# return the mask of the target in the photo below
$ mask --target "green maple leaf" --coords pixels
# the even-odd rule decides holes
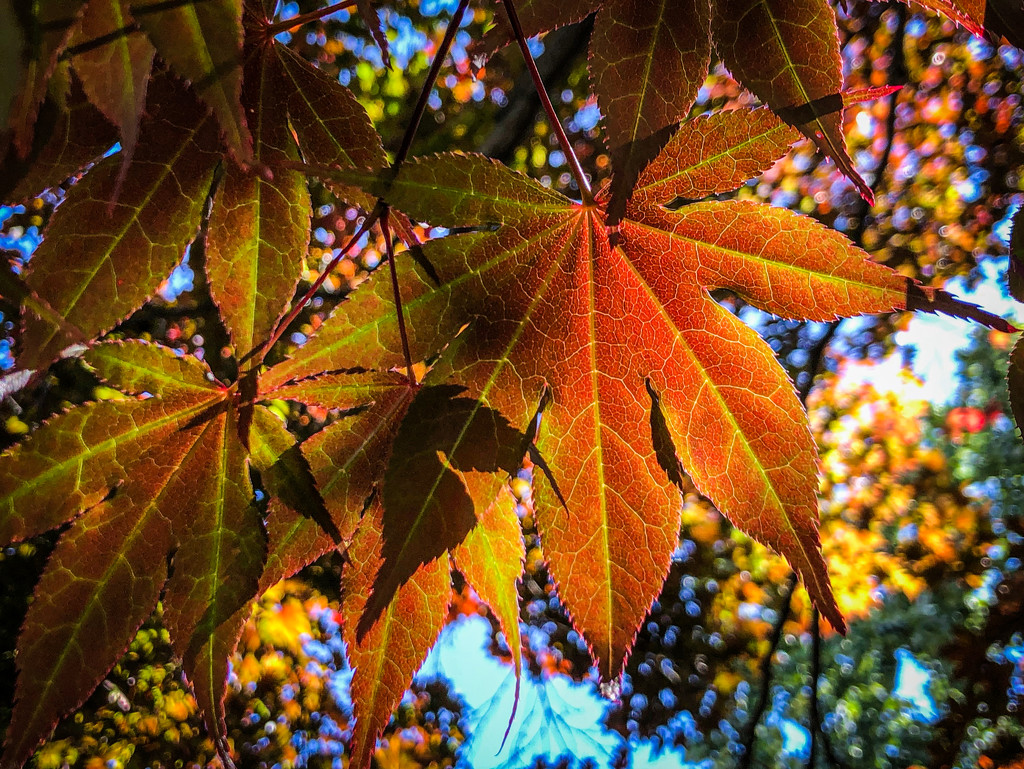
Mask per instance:
[[[247,452],[240,441],[234,392],[214,381],[203,363],[151,344],[135,342],[99,345],[83,357],[104,381],[126,392],[151,395],[87,405],[55,418],[0,459],[0,539],[17,541],[70,522],[46,566],[19,637],[18,680],[15,705],[2,765],[19,767],[64,714],[78,707],[116,662],[163,593],[165,621],[212,733],[220,733],[228,658],[233,649],[263,568],[266,539],[249,478]]]
[[[286,166],[304,156],[311,162],[345,167],[376,165],[384,161],[383,149],[365,111],[347,90],[275,42],[256,40],[248,52],[245,101],[257,140],[251,154],[256,167],[245,170],[234,163],[223,163],[215,122],[184,86],[168,76],[155,77],[148,87],[148,105],[140,125],[136,153],[104,158],[72,187],[44,233],[44,240],[30,263],[26,283],[31,293],[19,362],[25,368],[43,368],[70,346],[97,338],[141,306],[180,259],[198,232],[216,166],[225,170],[214,195],[206,235],[206,269],[211,290],[240,358],[264,343],[286,310],[300,275],[309,240],[311,206],[305,176]],[[50,131],[36,133],[41,141],[26,169],[9,158],[14,200],[59,182],[108,149],[115,136],[91,103],[106,107],[125,136],[136,101],[112,104],[75,88],[65,111],[57,111]],[[120,76],[103,83],[117,93],[134,72],[129,65],[107,67]],[[351,186],[335,190],[355,202],[372,207],[373,199]],[[99,63],[83,63],[83,87],[104,72]],[[97,221],[106,221],[102,234],[92,232]],[[113,14],[108,0],[94,6]],[[126,43],[123,58],[134,62]],[[137,33],[127,39],[146,43]],[[98,48],[108,54],[122,49]],[[51,308],[42,315],[32,308]],[[64,319],[54,324],[53,313]]]
[[[254,164],[271,172],[257,174],[229,164],[214,200],[208,229],[206,267],[214,300],[218,305],[240,357],[264,343],[288,307],[284,299],[295,292],[310,237],[311,202],[304,175],[282,165],[299,160],[300,152],[309,163],[346,167],[375,165],[385,160],[381,143],[364,109],[346,89],[276,42],[270,41],[249,50],[243,99],[255,137]],[[348,200],[372,209],[374,201],[358,190],[336,187],[333,191]]]
[[[213,298],[217,304],[240,358],[267,339],[288,306],[281,300],[294,294],[309,243],[312,209],[305,176],[295,170],[279,169],[265,176],[229,164],[213,201],[206,241],[206,269]],[[266,56],[253,52],[247,64],[243,100],[255,140],[253,162],[264,167],[273,167],[276,161],[297,161],[299,153],[289,128],[287,111],[280,107],[291,91],[286,90],[279,62],[271,49]]]
[[[364,411],[339,420],[301,446],[267,406],[243,401],[244,380],[231,389],[215,381],[204,363],[155,345],[133,342],[99,344],[83,356],[105,382],[125,392],[144,396],[83,406],[55,418],[0,459],[0,539],[17,542],[70,522],[46,568],[20,638],[17,701],[2,766],[20,766],[63,715],[78,707],[117,661],[162,594],[163,617],[219,752],[227,757],[223,720],[227,664],[255,597],[333,548],[347,548],[385,470],[389,450],[415,391],[406,378],[386,373],[330,374],[276,387],[257,387],[258,400],[288,399]],[[256,510],[249,466],[257,470],[269,499],[266,525]]]
[[[370,122],[365,110],[347,88],[301,59],[293,52],[279,44],[274,50],[280,61],[286,94],[288,114],[296,134],[303,157],[311,164],[326,166],[371,168],[383,165],[386,159],[380,138]],[[342,186],[327,179],[328,186],[340,197],[367,210],[372,210],[376,199],[355,188]]]
[[[150,83],[148,115],[141,125],[137,151],[122,172],[120,159],[113,155],[98,163],[80,182],[73,186],[45,232],[45,236],[31,262],[26,282],[36,294],[88,339],[108,330],[141,305],[179,261],[198,229],[204,201],[220,154],[213,123],[189,94],[177,88],[168,78],[159,78]],[[26,368],[44,367],[61,353],[68,342],[49,325],[28,314],[19,363]],[[120,194],[112,211],[109,206],[120,183]],[[95,230],[97,221],[105,223],[101,230]]]

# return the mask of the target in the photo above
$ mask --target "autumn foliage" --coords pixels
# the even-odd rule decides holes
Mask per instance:
[[[493,29],[473,45],[480,56],[533,35],[594,15],[590,71],[613,169],[610,185],[593,191],[556,120],[551,125],[574,172],[578,201],[482,155],[452,152],[408,158],[431,80],[397,150],[388,156],[365,110],[348,89],[274,38],[296,24],[274,18],[274,2],[78,0],[11,12],[17,85],[2,104],[2,198],[15,203],[73,177],[24,273],[4,272],[3,297],[21,307],[17,370],[4,381],[5,392],[36,386],[49,368],[72,358],[109,396],[52,416],[0,458],[0,542],[13,543],[60,529],[18,641],[18,688],[2,766],[20,767],[63,716],[87,700],[157,607],[220,759],[232,760],[225,729],[228,668],[254,600],[328,551],[344,552],[342,623],[354,672],[352,764],[365,767],[388,719],[447,618],[456,571],[491,610],[520,668],[519,580],[527,553],[509,481],[529,464],[536,528],[557,594],[606,682],[621,676],[639,628],[668,575],[681,524],[699,526],[685,497],[786,557],[819,612],[838,632],[871,601],[866,592],[834,592],[819,538],[817,450],[794,385],[760,336],[717,300],[725,291],[775,316],[818,321],[905,309],[946,312],[1012,332],[1007,322],[880,264],[840,233],[791,210],[720,197],[772,167],[802,136],[811,139],[869,200],[873,192],[855,169],[841,132],[844,105],[885,97],[895,90],[884,84],[844,90],[834,9],[823,0],[662,0],[504,0]],[[225,343],[201,359],[133,336],[129,322],[187,251],[201,269]],[[376,225],[388,266],[359,284],[303,345],[290,332],[331,269]],[[301,286],[319,184],[365,214],[356,234],[308,290]],[[688,116],[714,55],[764,106]],[[979,34],[1018,36],[1021,20],[953,0],[925,3]],[[959,530],[971,508],[921,483],[912,492],[932,530]],[[825,472],[855,457],[867,474],[882,466],[875,447],[926,478],[933,460],[878,443],[862,457],[823,456]],[[844,526],[855,506],[824,521],[830,551],[873,531]],[[937,568],[974,544],[951,536],[924,543]],[[1009,378],[1019,413],[1024,368],[1016,348]],[[461,2],[434,59],[441,66],[467,3]],[[357,2],[375,40],[386,45],[370,2]],[[281,401],[303,404],[305,422],[282,420]],[[921,575],[889,574],[908,595]],[[975,432],[974,416],[960,414],[955,429]],[[880,553],[871,570],[898,569]],[[866,423],[880,433],[913,428]]]

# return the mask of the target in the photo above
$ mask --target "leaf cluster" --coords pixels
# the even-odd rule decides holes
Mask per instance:
[[[399,148],[390,162],[365,111],[348,90],[274,38],[304,20],[278,21],[266,1],[81,0],[16,10],[4,54],[17,64],[14,90],[1,99],[4,198],[15,202],[75,175],[24,272],[4,274],[3,298],[21,308],[18,366],[6,389],[30,386],[59,358],[76,358],[112,395],[54,416],[0,458],[0,541],[15,542],[60,529],[18,639],[18,688],[2,766],[20,767],[62,716],[79,706],[115,664],[157,605],[222,762],[232,761],[224,727],[227,663],[257,596],[325,553],[344,552],[342,617],[354,674],[353,762],[365,767],[390,714],[446,619],[456,570],[494,613],[520,672],[518,592],[526,551],[509,481],[530,462],[537,529],[558,595],[606,681],[621,675],[639,627],[665,581],[681,524],[681,493],[696,489],[741,530],[785,556],[832,627],[846,628],[819,545],[816,490],[817,453],[801,402],[766,342],[712,297],[722,290],[779,317],[820,320],[905,309],[950,312],[1010,331],[1006,322],[877,264],[841,234],[785,209],[717,198],[771,167],[804,134],[871,198],[871,190],[854,169],[841,131],[844,105],[888,95],[889,87],[844,91],[834,10],[824,0],[745,2],[522,1],[502,4],[508,19],[478,41],[483,52],[515,39],[533,69],[524,37],[595,14],[590,73],[605,122],[613,173],[611,185],[593,192],[557,121],[552,123],[583,199],[575,201],[486,157],[451,152],[407,160],[419,118],[467,3],[459,3]],[[343,301],[307,343],[294,349],[281,341],[328,273],[298,298],[318,183],[367,215],[336,263],[377,223],[390,276],[374,275]],[[204,359],[130,337],[128,321],[187,252],[195,256],[227,344]],[[682,122],[709,70],[712,52],[768,107],[712,113]],[[331,424],[301,442],[274,410],[280,400],[331,413]],[[368,1],[355,2],[386,58],[386,38]],[[977,11],[937,1],[938,10],[983,30]],[[452,230],[421,245],[411,221]]]

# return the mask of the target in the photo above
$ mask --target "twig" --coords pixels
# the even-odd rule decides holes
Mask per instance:
[[[526,132],[531,129],[541,106],[539,96],[531,86],[530,73],[524,70],[517,77],[507,102],[495,117],[493,126],[478,148],[481,153],[507,164],[513,159],[515,149],[523,143]],[[592,16],[578,23],[559,28],[550,32],[545,39],[545,52],[536,61],[542,79],[557,91],[560,83],[565,83],[573,63],[585,49],[594,25]]]
[[[119,39],[141,31],[141,27],[137,23],[133,22],[112,31],[67,48],[59,55],[58,60],[63,62],[77,55],[83,54],[109,44]]]
[[[815,760],[819,734],[822,726],[821,721],[818,694],[819,679],[821,674],[821,648],[820,615],[818,610],[815,606],[812,610],[811,630],[812,638],[811,661],[811,690],[809,707],[810,713],[809,723],[810,739],[808,767],[812,769],[815,765]]]
[[[593,206],[595,202],[589,182],[555,111],[527,43],[515,6],[514,0],[501,0],[509,19],[512,28],[537,92],[548,118],[549,123],[558,140],[560,147],[568,162],[578,185],[583,203],[588,206]]]
[[[319,20],[333,13],[350,8],[356,5],[356,0],[343,0],[326,7],[290,18],[281,20],[266,27],[266,33],[268,37],[272,37],[282,32],[288,31],[298,26]]]
[[[468,5],[468,0],[461,0],[453,15],[434,58],[410,120],[392,166],[392,172],[395,173],[407,157],[427,105],[431,91],[449,51]]]
[[[812,610],[811,632],[812,636],[811,661],[811,692],[809,706],[809,723],[810,739],[808,769],[814,768],[819,737],[824,742],[826,760],[833,765],[841,764],[821,721],[818,689],[821,672],[821,655],[822,651],[819,610],[815,606]],[[886,140],[874,171],[871,188],[876,193],[880,187],[889,163],[895,136],[896,109],[898,91],[889,96],[889,109],[885,125]],[[903,44],[906,22],[906,9],[897,4],[895,11],[898,15],[898,23],[893,39],[894,52],[889,67],[889,81],[903,81],[906,77]],[[858,198],[858,204],[860,209],[857,224],[850,237],[855,244],[862,247],[870,208],[864,198]],[[812,351],[819,361],[813,364],[817,368],[828,344],[837,332],[840,321],[834,321]],[[814,380],[813,374],[802,389],[801,399],[805,401]]]
[[[280,339],[284,332],[320,288],[328,276],[348,253],[369,230],[381,215],[383,211],[383,205],[379,203],[367,217],[348,242],[331,261],[292,309],[277,325],[267,342],[263,345],[254,349],[252,355],[257,355],[261,364],[274,344]]]
[[[397,270],[395,263],[394,251],[389,222],[389,208],[385,205],[380,220],[381,229],[384,237],[386,254],[390,272],[396,314],[406,367],[407,376],[410,383],[414,388],[417,383],[412,365],[412,361],[406,329],[403,309],[401,299]]]
[[[808,352],[808,362],[806,370],[809,378],[798,388],[798,396],[802,404],[806,407],[806,403],[814,383],[815,378],[822,368],[828,346],[837,333],[843,319],[828,322],[828,326],[822,335],[815,344]]]
[[[899,95],[898,91],[888,95],[889,109],[885,123],[885,134],[886,140],[875,169],[870,187],[876,200],[878,200],[878,192],[888,166],[894,144],[896,116],[896,108]],[[905,7],[897,3],[893,11],[899,16],[893,39],[893,50],[888,72],[888,81],[906,81],[906,68],[903,47],[907,16]],[[867,218],[871,208],[865,199],[858,197],[857,225],[849,235],[850,240],[863,249],[864,236],[867,226]]]
[[[781,641],[783,628],[790,611],[793,593],[797,584],[797,573],[791,572],[787,582],[788,588],[779,608],[777,618],[770,637],[769,649],[761,662],[760,673],[762,684],[758,699],[749,717],[743,742],[744,750],[739,763],[740,769],[748,769],[751,765],[757,725],[763,716],[767,706],[773,676],[772,669],[772,661]],[[809,352],[809,359],[807,368],[808,378],[798,392],[801,403],[805,404],[816,376],[820,369],[828,346],[838,330],[841,320],[829,322],[828,327]],[[816,608],[813,615],[816,640],[818,612]],[[814,689],[816,701],[816,675]],[[813,736],[812,738],[812,763],[813,761]]]

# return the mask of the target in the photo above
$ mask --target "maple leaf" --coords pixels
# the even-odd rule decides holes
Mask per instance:
[[[132,15],[150,39],[161,57],[169,63],[177,74],[189,81],[201,99],[213,112],[220,126],[225,143],[238,161],[246,165],[251,159],[252,141],[241,106],[242,66],[242,0],[206,0],[200,3],[168,3],[163,0],[133,0]]]
[[[347,538],[363,513],[348,559],[346,582],[353,595],[344,608],[349,646],[357,672],[353,680],[353,705],[358,719],[351,755],[367,758],[416,667],[440,630],[450,590],[449,574],[454,565],[494,613],[512,651],[517,679],[521,672],[517,580],[522,572],[525,549],[507,479],[520,467],[527,440],[496,413],[461,395],[461,389],[445,385],[412,386],[407,377],[389,372],[339,371],[317,375],[329,359],[353,359],[352,352],[367,354],[367,337],[380,328],[379,313],[364,312],[380,298],[369,287],[345,303],[347,317],[366,319],[362,328],[332,321],[331,332],[320,335],[263,376],[261,397],[285,398],[322,406],[346,408],[368,402],[366,410],[338,421],[305,442],[302,447],[333,520],[342,520],[341,537]],[[303,565],[333,547],[329,535],[311,520],[287,519],[276,537],[273,515],[269,523],[271,547],[268,569],[272,568],[278,551],[289,570]],[[427,610],[408,594],[411,587],[435,584],[444,574],[443,589],[433,592],[434,605]],[[381,539],[372,558],[360,549],[361,536]],[[404,626],[400,638],[391,634],[396,622]],[[388,671],[379,682],[376,670],[384,664]],[[379,534],[365,533],[366,527],[378,527]],[[357,579],[362,587],[352,589],[350,579]]]
[[[367,26],[374,40],[381,52],[383,62],[385,67],[390,68],[391,64],[389,49],[388,39],[383,29],[380,18],[373,6],[372,0],[356,0],[356,6],[364,22]]]
[[[120,131],[123,155],[123,167],[126,169],[137,143],[139,121],[146,101],[145,96],[156,50],[145,36],[124,32],[134,24],[128,2],[124,0],[90,0],[68,41],[69,51],[79,50],[71,57],[72,67],[80,79],[83,88],[89,99]],[[89,44],[100,39],[104,44],[93,47]]]
[[[552,395],[535,442],[553,477],[540,476],[536,498],[538,527],[561,598],[608,679],[619,675],[637,628],[663,581],[676,542],[680,511],[677,463],[738,527],[787,556],[830,623],[843,629],[818,545],[815,490],[816,456],[802,409],[787,377],[759,336],[709,297],[710,289],[728,288],[769,313],[819,320],[904,307],[907,280],[870,259],[842,236],[790,211],[736,201],[697,203],[672,212],[661,205],[679,197],[701,199],[770,166],[797,134],[765,111],[744,110],[697,119],[684,125],[639,182],[619,229],[619,246],[610,246],[601,209],[585,207],[483,158],[452,155],[411,161],[390,185],[348,172],[338,178],[375,189],[416,218],[446,227],[501,223],[501,227],[430,241],[423,249],[442,280],[435,286],[419,271],[408,271],[402,298],[412,329],[425,329],[417,349],[438,349],[463,328],[456,345],[434,366],[431,377],[465,388],[464,394],[526,431],[548,386]],[[342,304],[312,344],[310,359],[321,365],[357,345],[347,335],[379,297],[371,293]],[[393,313],[373,326],[379,353],[387,361],[396,326]],[[521,449],[509,436],[499,450]]]
[[[609,223],[617,223],[636,179],[646,164],[656,156],[692,105],[709,68],[711,53],[709,0],[697,0],[691,4],[681,4],[675,0],[656,2],[606,2],[596,16],[591,46],[590,71],[598,101],[604,114],[615,175],[611,190],[612,202],[609,207]]]
[[[90,339],[109,329],[141,305],[180,260],[189,242],[195,237],[214,169],[220,157],[215,127],[188,93],[176,88],[167,78],[156,78],[149,86],[149,108],[140,128],[139,145],[120,182],[122,193],[112,211],[108,207],[121,177],[120,160],[114,155],[103,160],[69,191],[58,213],[47,227],[43,241],[31,261],[25,283],[70,325]],[[67,342],[48,324],[29,314],[26,318],[19,363],[26,368],[44,367],[63,350]],[[96,221],[106,222],[101,233],[92,230]]]
[[[631,0],[523,0],[516,4],[526,36],[533,36],[597,13],[590,48],[590,69],[594,92],[605,117],[608,133],[607,141],[615,171],[605,222],[614,226],[621,217],[638,175],[665,145],[694,102],[698,90],[708,75],[712,42],[732,74],[769,107],[804,133],[853,181],[862,196],[870,202],[874,196],[850,160],[842,130],[842,103],[820,108],[821,100],[843,93],[839,39],[834,12],[825,0],[757,0],[686,0],[682,2],[638,2]],[[515,39],[505,24],[488,32],[473,51],[491,52]]]
[[[300,445],[279,417],[267,406],[256,404],[249,437],[252,466],[261,473],[261,482],[268,495],[267,524],[268,550],[266,562],[257,593],[262,593],[282,579],[289,577],[333,548],[348,543],[358,517],[357,511],[345,511],[342,515],[334,516],[327,509],[317,489],[312,470],[302,453]]]
[[[0,538],[15,542],[71,522],[48,562],[19,637],[17,694],[2,765],[19,767],[64,714],[78,707],[117,661],[163,592],[164,619],[212,735],[221,732],[228,655],[233,650],[265,559],[265,533],[254,503],[245,449],[238,436],[238,416],[232,392],[215,381],[201,362],[143,342],[102,344],[85,353],[84,359],[105,382],[128,393],[151,395],[86,405],[55,418],[0,458]]]
[[[343,576],[343,628],[353,665],[352,700],[357,719],[351,745],[354,766],[364,766],[408,683],[443,626],[451,596],[450,571],[456,567],[497,617],[513,657],[518,682],[521,666],[517,580],[522,572],[525,550],[506,473],[495,474],[494,456],[522,459],[522,435],[500,435],[511,430],[501,417],[456,393],[450,386],[427,386],[412,403],[395,440],[381,495],[373,500],[358,529]]]
[[[206,240],[206,269],[213,298],[218,306],[240,358],[267,339],[287,308],[285,302],[295,291],[309,242],[312,206],[304,175],[294,170],[279,169],[265,175],[230,165],[213,200]],[[280,64],[272,49],[266,52],[254,50],[247,61],[243,100],[254,137],[253,164],[265,168],[274,166],[277,160],[298,160],[298,151],[288,124],[288,112],[281,108],[292,89],[286,88]]]
[[[987,38],[997,45],[1000,38],[1005,37],[1013,45],[1019,48],[1024,47],[1024,10],[1013,0],[914,0],[921,6],[955,21],[973,34]]]
[[[274,51],[279,58],[287,101],[288,114],[302,153],[308,163],[325,166],[370,168],[382,166],[386,160],[380,138],[374,129],[365,110],[347,88],[303,60],[284,46],[276,45]],[[339,197],[370,211],[377,201],[360,190],[327,180],[328,187]]]
[[[380,504],[373,504],[364,517],[349,552],[351,558],[342,573],[342,627],[346,640],[350,664],[354,669],[350,692],[358,715],[350,745],[350,762],[357,767],[369,766],[377,738],[415,671],[419,667],[443,626],[451,593],[450,582],[450,564],[447,555],[426,565],[402,586],[384,611],[362,635],[356,634],[354,629],[361,619],[381,558],[383,543]]]
[[[13,148],[0,166],[0,200],[7,202],[21,202],[41,191],[58,185],[90,163],[100,158],[117,140],[117,132],[97,108],[88,101],[79,84],[74,83],[62,107],[58,107],[51,98],[44,103],[35,129],[32,146],[26,158],[19,158]]]
[[[8,120],[0,125],[5,132],[9,129],[17,154],[25,158],[32,146],[33,130],[40,106],[44,100],[50,78],[57,64],[59,54],[66,43],[85,4],[85,0],[42,0],[29,9],[14,4],[14,12],[24,32],[22,48],[20,52],[21,66],[7,72],[20,74],[20,82],[10,101],[5,104]]]
[[[842,63],[839,45],[839,35],[834,12],[825,0],[763,0],[752,4],[744,0],[717,0],[717,14],[713,16],[715,43],[725,65],[740,82],[771,108],[784,116],[786,111],[814,105],[816,100],[842,92]],[[838,167],[857,187],[860,194],[869,204],[873,202],[873,192],[856,170],[846,148],[842,127],[842,109],[799,119],[796,125],[822,152],[835,161]]]
[[[415,392],[406,377],[385,372],[339,372],[263,390],[260,394],[261,399],[287,399],[317,406],[357,411],[338,420],[299,446],[277,419],[258,406],[254,426],[254,460],[272,497],[268,517],[269,555],[262,583],[264,588],[294,573],[333,548],[347,545],[384,472],[395,435]],[[269,456],[255,445],[259,442],[275,447]],[[287,451],[298,449],[299,455],[289,457]]]

